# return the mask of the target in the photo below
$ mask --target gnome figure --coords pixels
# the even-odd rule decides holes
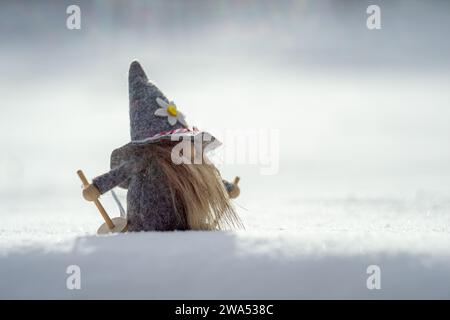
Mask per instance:
[[[218,230],[242,225],[229,199],[239,196],[240,191],[236,179],[233,184],[222,179],[218,170],[206,157],[205,151],[211,150],[221,144],[211,135],[188,126],[184,116],[177,108],[154,84],[150,82],[140,64],[135,61],[131,63],[129,74],[129,107],[131,142],[113,151],[111,155],[110,171],[93,179],[93,183],[84,188],[83,195],[86,200],[93,201],[105,193],[117,186],[127,189],[127,209],[128,231],[208,230]]]

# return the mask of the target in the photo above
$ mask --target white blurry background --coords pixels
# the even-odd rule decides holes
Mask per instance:
[[[100,220],[95,208],[81,198],[80,183],[75,173],[80,167],[91,178],[108,170],[110,152],[129,141],[127,70],[131,61],[138,58],[149,75],[187,116],[190,123],[216,134],[231,129],[262,128],[279,130],[279,172],[273,176],[261,175],[259,165],[224,165],[220,168],[225,179],[240,175],[242,194],[236,203],[248,230],[288,230],[313,236],[347,232],[369,235],[373,243],[391,240],[392,233],[403,240],[406,232],[411,237],[437,238],[436,243],[448,238],[450,210],[450,82],[449,3],[445,1],[181,1],[0,1],[0,244],[7,246],[41,240],[53,242],[72,236],[95,232]],[[77,3],[81,9],[81,30],[67,30],[66,25],[66,6]],[[381,7],[382,30],[367,30],[366,9],[370,3]],[[113,217],[119,213],[108,194],[103,201]]]

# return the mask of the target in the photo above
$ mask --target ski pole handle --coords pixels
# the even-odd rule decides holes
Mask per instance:
[[[79,177],[82,182],[84,187],[90,186],[89,185],[89,183],[82,170],[78,170],[77,173]]]
[[[115,226],[104,208],[98,199],[97,199],[93,201],[105,221],[109,229],[113,229]],[[79,177],[82,182],[84,187],[86,187],[90,185],[87,179],[82,170],[78,170],[77,173]]]

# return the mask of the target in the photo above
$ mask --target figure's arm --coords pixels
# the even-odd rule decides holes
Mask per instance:
[[[229,197],[233,199],[238,197],[240,193],[240,189],[238,185],[240,178],[238,177],[236,177],[233,183],[231,183],[223,179],[224,180],[222,180],[226,190],[228,193]]]
[[[97,199],[100,195],[105,193],[117,186],[129,178],[131,175],[140,171],[145,167],[145,161],[129,160],[116,167],[112,169],[108,172],[93,179],[93,183],[87,187],[83,191],[83,195],[86,200],[91,201]]]

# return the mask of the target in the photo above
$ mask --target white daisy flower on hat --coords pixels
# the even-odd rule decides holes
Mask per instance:
[[[168,103],[162,99],[158,97],[157,96],[156,101],[161,108],[157,109],[154,114],[157,116],[163,117],[167,117],[169,124],[173,126],[177,123],[177,121],[181,123],[183,126],[187,127],[187,124],[185,120],[185,116],[179,111],[178,111],[176,106],[174,102],[172,100]]]

